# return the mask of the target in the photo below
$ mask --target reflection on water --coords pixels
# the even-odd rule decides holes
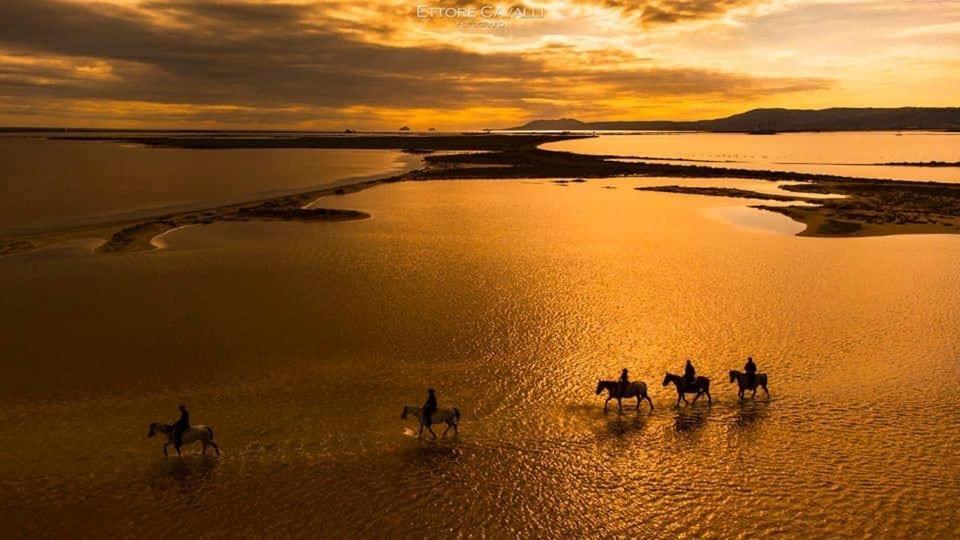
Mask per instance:
[[[166,459],[153,463],[148,470],[148,483],[153,490],[163,492],[173,489],[179,494],[186,495],[203,488],[206,484],[214,479],[219,460],[209,456],[197,456],[189,455],[182,459]]]
[[[691,405],[678,408],[674,420],[674,427],[677,432],[692,432],[701,428],[706,424],[710,411],[711,406],[709,405],[699,407]]]
[[[110,216],[156,214],[158,209],[199,208],[336,184],[348,178],[387,175],[418,166],[419,159],[396,151],[366,150],[301,150],[297,149],[196,151],[166,148],[148,148],[110,143],[47,140],[41,137],[8,137],[0,137],[0,200],[0,233],[5,228],[40,228],[75,224]]]
[[[883,166],[878,164],[908,162],[912,163],[937,161],[954,163],[960,161],[960,134],[943,132],[825,132],[821,133],[789,133],[767,136],[733,133],[649,133],[629,135],[606,135],[595,138],[571,140],[543,145],[547,149],[587,154],[666,158],[661,163],[691,164],[716,167],[792,171],[861,177],[960,182],[960,167]]]
[[[393,184],[333,199],[329,204],[371,212],[373,219],[348,223],[234,223],[182,229],[165,236],[167,251],[106,257],[75,249],[0,259],[4,324],[0,326],[0,440],[17,443],[0,445],[0,518],[13,536],[150,536],[170,533],[171,521],[198,536],[527,536],[562,537],[593,536],[952,536],[960,526],[960,440],[958,338],[960,237],[926,236],[831,240],[747,232],[705,216],[709,208],[731,206],[731,200],[634,191],[632,178],[568,186],[517,182],[424,182]],[[180,402],[190,406],[194,422],[213,425],[223,456],[162,461],[157,440],[144,437],[149,421],[173,421]],[[415,424],[398,418],[404,403],[420,403],[428,386],[438,389],[440,404],[463,410],[460,436],[435,443],[404,435]],[[647,384],[656,409],[603,413],[596,379],[615,377],[622,367]],[[679,372],[689,355],[713,382],[713,403],[674,408],[675,390],[659,386],[665,371]],[[751,354],[771,377],[773,400],[739,400],[726,375]]]
[[[749,398],[740,401],[737,405],[735,420],[735,424],[741,428],[748,428],[756,426],[760,422],[767,416],[770,405],[769,400],[759,401],[755,399]]]

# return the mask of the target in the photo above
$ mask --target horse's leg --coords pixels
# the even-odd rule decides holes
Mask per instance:
[[[421,421],[420,426],[418,433],[418,438],[422,438],[422,433],[424,426],[424,425]]]
[[[700,391],[698,391],[695,395],[692,404],[696,405],[695,404],[699,398],[700,396],[701,398],[702,392]]]
[[[206,441],[202,441],[202,446],[203,444],[201,456],[202,455],[206,455],[207,447],[208,449],[208,444]]]
[[[608,409],[608,403],[612,397],[608,396],[608,397],[605,401],[604,407],[604,411],[607,411]]]
[[[162,447],[162,452],[165,457],[168,457],[168,454],[167,447],[172,443],[168,442],[166,443],[164,443]]]
[[[712,397],[709,392],[709,390],[706,390],[705,393],[708,399],[708,404],[711,405],[712,405]]]
[[[445,438],[447,434],[447,433],[452,426],[454,424],[448,424],[447,428],[444,431],[441,437],[441,438]]]
[[[435,440],[438,438],[434,431],[433,432],[432,427],[431,425],[427,425],[426,427]]]
[[[642,399],[643,398],[639,395],[636,396],[637,402],[636,407],[636,411],[639,411]]]
[[[622,398],[620,397],[617,398],[618,404],[618,410],[621,415],[623,411],[622,406]]]
[[[218,445],[214,441],[210,441],[209,444],[213,447],[215,451],[217,456],[220,456],[220,450]]]
[[[652,400],[649,396],[645,396],[645,398],[648,402],[650,409],[651,412],[654,408],[652,401]]]
[[[770,396],[768,389],[766,385],[763,385],[763,388],[765,392],[767,398],[771,397]]]

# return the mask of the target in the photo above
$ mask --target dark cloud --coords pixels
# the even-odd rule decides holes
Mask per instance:
[[[765,0],[673,0],[651,1],[609,0],[579,0],[583,3],[603,6],[620,10],[626,13],[638,15],[642,23],[652,25],[672,23],[695,20],[714,18],[739,7],[761,3]]]
[[[96,3],[81,4],[59,0],[0,0],[0,50],[30,58],[66,58],[67,62],[5,62],[0,56],[0,97],[11,98],[28,95],[55,103],[63,99],[112,100],[205,105],[233,105],[273,111],[292,107],[337,108],[352,106],[441,109],[474,106],[523,107],[524,99],[564,99],[570,96],[586,99],[583,87],[596,86],[611,94],[643,96],[716,94],[740,97],[823,88],[828,83],[821,80],[769,79],[698,69],[631,68],[618,71],[579,71],[550,69],[544,55],[477,54],[449,47],[399,47],[364,42],[327,23],[315,7],[290,4],[258,4],[180,0],[154,0],[135,8]],[[687,1],[678,3],[684,13],[703,12],[724,2]],[[94,77],[75,66],[104,61],[111,69],[109,76]]]

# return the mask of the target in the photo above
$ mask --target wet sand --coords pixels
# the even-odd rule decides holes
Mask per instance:
[[[363,219],[369,215],[353,210],[330,210],[315,206],[319,199],[365,189],[384,183],[436,179],[497,179],[577,176],[576,180],[630,176],[656,176],[686,178],[734,178],[805,182],[783,188],[797,193],[840,194],[843,198],[820,200],[816,206],[755,206],[762,209],[777,212],[808,225],[801,235],[835,237],[904,234],[957,234],[960,230],[960,184],[867,179],[817,174],[660,163],[611,161],[604,156],[583,155],[538,149],[547,142],[589,137],[580,135],[501,135],[411,136],[318,136],[283,139],[271,138],[95,137],[84,139],[203,150],[246,148],[390,148],[425,153],[424,167],[401,175],[332,188],[307,191],[290,195],[191,211],[0,238],[0,255],[13,255],[72,238],[102,237],[101,253],[154,250],[153,238],[175,228],[224,221],[337,221]],[[807,202],[808,197],[746,193],[724,188],[689,188],[673,186],[648,189],[678,193],[785,201]],[[473,152],[429,155],[432,151],[469,150]]]

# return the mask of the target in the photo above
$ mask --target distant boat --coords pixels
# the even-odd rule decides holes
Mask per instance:
[[[399,131],[410,131],[410,128],[408,126],[404,126],[400,128]]]
[[[356,133],[355,130],[351,129],[345,129],[344,132],[345,133],[349,134]]]
[[[436,130],[436,129],[432,127],[427,130],[431,132],[437,131]]]

